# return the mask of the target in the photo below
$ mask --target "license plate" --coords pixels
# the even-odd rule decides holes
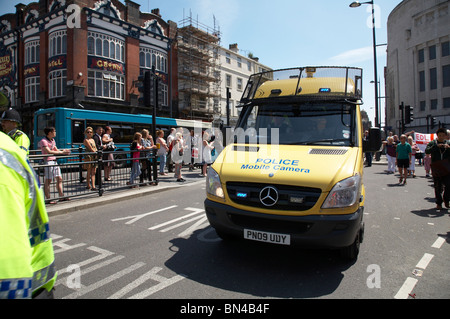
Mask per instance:
[[[258,241],[278,244],[285,245],[290,245],[290,235],[288,234],[275,233],[259,231],[256,230],[244,229],[244,237],[245,239]]]

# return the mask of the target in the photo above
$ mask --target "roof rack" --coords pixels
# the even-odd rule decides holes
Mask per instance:
[[[286,98],[325,100],[360,100],[362,97],[362,69],[353,67],[313,66],[308,66],[263,72],[251,75],[240,101],[241,104],[246,104],[252,101],[263,99]]]

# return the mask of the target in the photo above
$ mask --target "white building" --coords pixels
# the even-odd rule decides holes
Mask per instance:
[[[220,46],[219,53],[220,60],[221,96],[219,103],[220,113],[220,120],[219,118],[219,114],[215,115],[215,121],[221,122],[225,125],[227,125],[227,100],[226,96],[227,88],[229,88],[231,96],[229,100],[230,116],[230,125],[234,125],[240,112],[240,109],[235,107],[238,105],[248,80],[251,74],[272,70],[269,67],[259,63],[258,58],[252,58],[239,54],[238,44],[230,44],[228,49]]]
[[[400,133],[401,127],[401,113],[399,106],[402,102],[413,107],[414,120],[405,126],[405,131],[414,130],[425,133],[427,129],[427,117],[430,124],[430,117],[434,117],[437,124],[444,124],[448,128],[450,124],[450,0],[404,0],[390,13],[387,24],[388,32],[387,65],[385,74],[386,78],[386,126],[390,130]],[[437,130],[437,126],[433,128],[429,127],[431,133]]]

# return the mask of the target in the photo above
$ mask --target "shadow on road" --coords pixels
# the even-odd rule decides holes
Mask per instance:
[[[342,260],[337,251],[323,250],[307,250],[296,247],[288,247],[241,240],[229,241],[220,240],[211,227],[194,232],[189,238],[176,238],[171,240],[172,246],[171,250],[177,252],[165,264],[168,268],[177,273],[186,275],[189,279],[207,286],[211,286],[221,289],[247,294],[258,297],[301,298],[309,298],[326,296],[334,292],[340,284],[344,276],[343,272],[353,264]],[[205,232],[209,233],[210,242],[199,241],[198,236]]]

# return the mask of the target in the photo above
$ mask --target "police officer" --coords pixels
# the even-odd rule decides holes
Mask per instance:
[[[56,278],[53,247],[49,232],[49,221],[45,206],[44,197],[38,183],[25,155],[10,137],[0,131],[0,264],[0,299],[43,298],[53,298],[53,288]]]
[[[24,152],[28,155],[30,146],[30,141],[27,135],[23,132],[18,129],[18,127],[21,123],[21,119],[19,113],[11,108],[3,112],[1,119],[1,124],[3,131],[9,135]]]

